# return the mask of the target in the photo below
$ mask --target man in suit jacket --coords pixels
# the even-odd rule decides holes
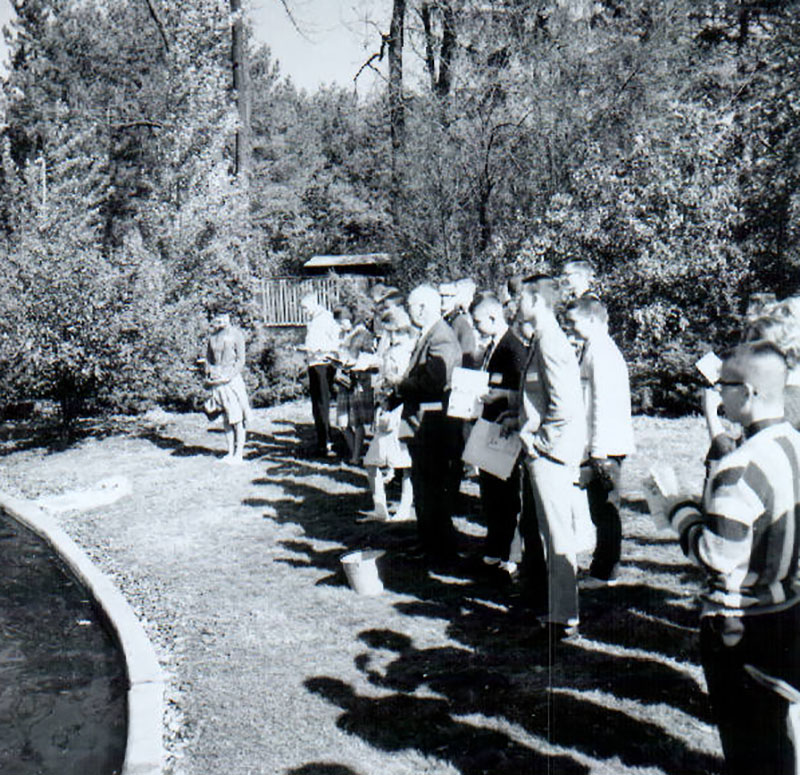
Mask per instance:
[[[481,369],[489,373],[490,392],[484,399],[483,419],[494,422],[509,409],[510,397],[518,390],[527,350],[506,321],[503,305],[496,297],[486,296],[477,301],[472,310],[472,316],[477,330],[491,341],[484,355]],[[482,509],[487,527],[487,534],[484,546],[484,564],[495,566],[508,573],[513,573],[517,568],[510,558],[510,552],[520,510],[520,468],[516,465],[509,479],[503,480],[483,470],[479,471],[479,479]]]
[[[404,376],[395,389],[394,404],[404,403],[403,415],[416,430],[408,445],[412,460],[411,473],[420,545],[429,561],[437,562],[453,559],[456,549],[452,515],[461,480],[463,441],[461,421],[446,415],[446,405],[453,368],[461,363],[462,355],[458,340],[450,327],[441,317],[441,301],[439,293],[430,285],[421,285],[412,291],[408,298],[408,309],[412,322],[422,331]]]
[[[572,493],[586,441],[586,427],[579,368],[574,351],[555,316],[554,307],[558,297],[557,285],[553,279],[542,274],[525,278],[520,301],[520,315],[532,325],[534,332],[522,380],[521,391],[520,438],[523,442],[541,537],[546,551],[549,590],[548,595],[549,609],[543,620],[548,635],[559,639],[575,633],[578,623],[578,602],[575,539],[572,516]]]

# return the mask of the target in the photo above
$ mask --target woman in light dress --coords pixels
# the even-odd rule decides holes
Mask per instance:
[[[411,459],[401,432],[402,405],[391,411],[379,407],[376,418],[375,434],[364,459],[373,499],[373,510],[363,513],[362,521],[404,521],[412,518],[413,496],[410,473]],[[379,322],[385,337],[380,348],[379,391],[385,396],[402,379],[412,355],[417,339],[417,332],[403,307],[392,307],[382,314]],[[394,514],[390,514],[387,503],[385,484],[392,480],[396,470],[402,470],[401,495],[400,502]]]

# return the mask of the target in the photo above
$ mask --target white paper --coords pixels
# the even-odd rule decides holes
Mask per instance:
[[[698,370],[709,383],[713,386],[719,380],[722,366],[722,360],[712,351],[711,351],[698,360],[695,365]]]
[[[371,353],[367,353],[361,352],[357,357],[351,368],[352,371],[367,371],[371,369],[376,369],[379,367],[380,363],[379,357]]]
[[[489,391],[489,376],[487,372],[459,367],[455,367],[451,379],[451,391],[448,405],[447,416],[470,420],[480,417],[483,405],[480,399]]]
[[[659,465],[651,468],[648,476],[643,482],[643,487],[649,510],[654,523],[659,529],[665,529],[670,527],[667,510],[677,497],[682,494],[674,468],[668,465]]]
[[[483,419],[478,419],[473,428],[467,441],[463,455],[463,461],[506,481],[510,477],[520,453],[521,449],[521,444],[517,435],[502,436],[504,428],[500,425]]]

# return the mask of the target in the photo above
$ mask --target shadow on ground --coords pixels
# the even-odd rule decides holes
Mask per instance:
[[[640,581],[648,571],[671,575],[670,590],[640,582],[583,592],[581,637],[561,644],[542,640],[531,618],[517,615],[518,588],[480,572],[475,562],[448,573],[432,573],[405,551],[415,540],[414,524],[355,524],[357,511],[371,506],[363,472],[333,460],[311,460],[299,454],[314,433],[310,425],[284,423],[272,435],[252,434],[251,456],[267,466],[256,485],[281,485],[281,499],[249,498],[244,503],[265,510],[265,518],[301,526],[306,538],[283,541],[287,555],[276,560],[294,567],[314,567],[324,572],[318,584],[346,585],[339,559],[346,550],[370,548],[386,550],[381,572],[386,589],[403,596],[394,607],[407,618],[443,620],[452,645],[419,649],[408,634],[378,627],[356,635],[364,647],[354,664],[375,689],[374,695],[333,676],[309,676],[304,686],[341,710],[336,725],[382,751],[411,751],[446,762],[465,775],[521,773],[587,774],[600,761],[612,772],[617,761],[627,768],[648,768],[672,775],[703,775],[720,771],[721,761],[711,750],[715,745],[698,665],[696,614],[686,602],[685,584],[697,582],[697,574],[670,555],[665,561],[660,553],[675,549],[668,539],[638,537],[628,546],[652,548],[657,558],[631,561]],[[462,531],[460,551],[478,553],[481,530],[473,497],[465,503],[470,536]],[[337,764],[311,763],[290,772],[294,775],[350,775],[352,770]],[[335,548],[316,549],[317,540],[335,543]],[[673,730],[698,729],[690,738]]]

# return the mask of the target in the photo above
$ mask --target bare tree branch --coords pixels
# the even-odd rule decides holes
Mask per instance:
[[[150,15],[154,22],[159,32],[167,52],[170,52],[170,46],[165,29],[153,4],[152,0],[145,0],[149,10]]]
[[[375,60],[382,61],[384,52],[384,46],[382,45],[380,52],[373,53],[366,62],[363,63],[353,78],[353,81],[357,81],[362,72],[367,69],[378,70],[372,64]]]
[[[282,6],[290,22],[297,32],[307,41],[311,42],[311,40],[303,29],[302,29],[290,7],[288,0],[280,0]]]

